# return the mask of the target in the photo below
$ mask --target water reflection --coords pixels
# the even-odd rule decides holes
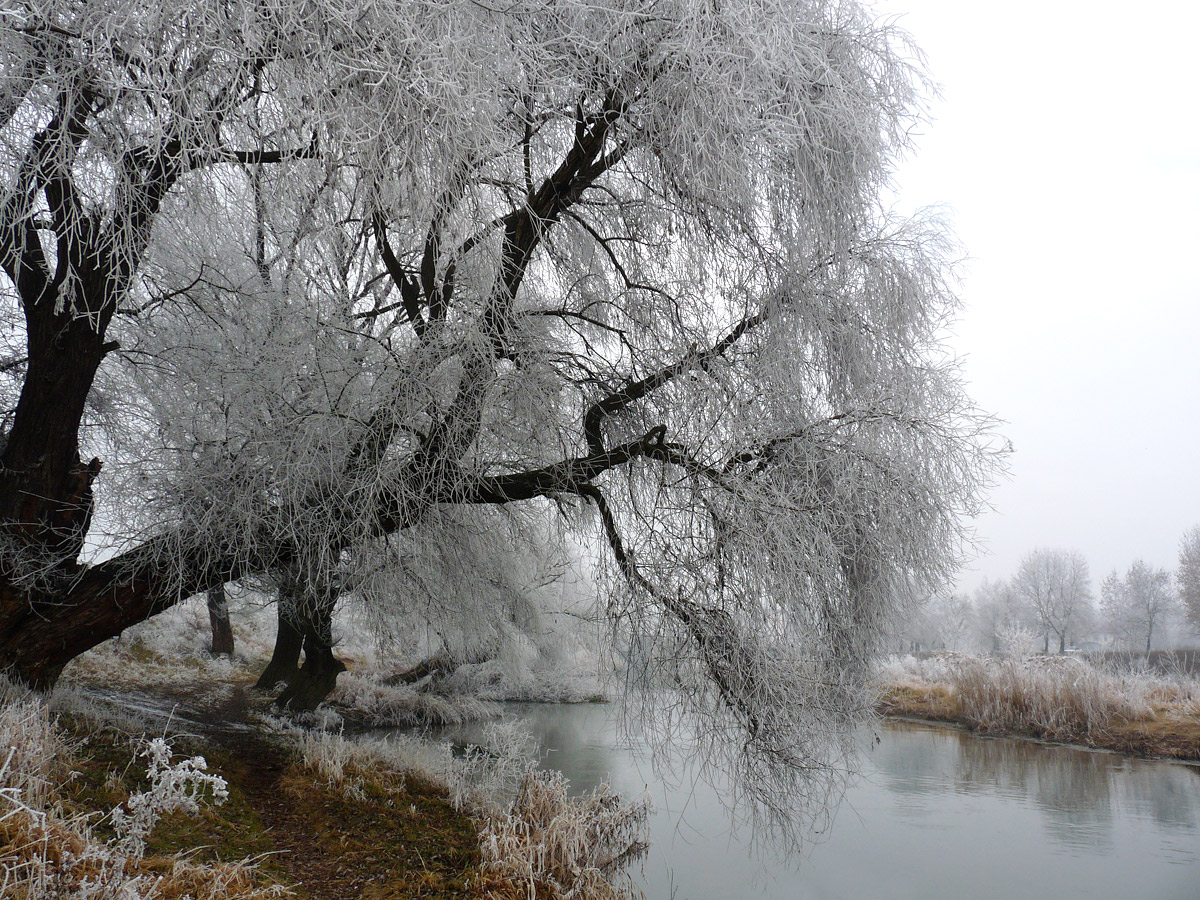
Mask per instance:
[[[623,740],[613,706],[513,706],[543,748],[545,764],[563,770],[581,792],[607,779],[620,791],[634,794],[648,784],[659,810],[651,824],[655,847],[646,865],[644,884],[648,900],[721,900],[744,897],[801,900],[832,898],[1009,898],[1047,896],[1088,898],[1131,897],[1194,900],[1200,896],[1200,768],[1004,739],[991,739],[912,723],[886,722],[877,727],[878,743],[866,735],[865,773],[847,794],[833,828],[799,860],[764,864],[731,829],[715,793],[695,784],[692,771],[679,766],[666,781],[655,775],[647,749],[636,740]],[[456,739],[473,739],[470,731],[458,731]]]
[[[1074,847],[1104,849],[1109,845],[1115,821],[1124,817],[1147,819],[1166,829],[1197,830],[1200,825],[1200,766],[1148,764],[1118,755],[1022,741],[983,737],[911,723],[897,722],[883,726],[894,739],[882,742],[874,760],[877,778],[897,795],[954,792],[999,796],[1035,806],[1043,813],[1050,839]]]

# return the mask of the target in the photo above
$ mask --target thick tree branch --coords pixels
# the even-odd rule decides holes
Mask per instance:
[[[380,210],[375,210],[372,216],[372,226],[376,242],[388,273],[401,295],[400,304],[392,304],[377,310],[360,315],[359,318],[372,318],[400,307],[404,312],[417,337],[423,339],[428,329],[428,323],[421,313],[418,282],[400,263],[391,246],[387,236],[386,223]]]
[[[603,452],[603,441],[601,425],[605,417],[620,411],[687,372],[702,369],[712,361],[721,356],[739,341],[746,333],[764,323],[768,317],[768,312],[763,310],[753,315],[745,317],[720,340],[706,350],[698,350],[694,347],[678,361],[638,380],[628,380],[624,386],[592,404],[584,414],[584,433],[589,452],[594,455]]]

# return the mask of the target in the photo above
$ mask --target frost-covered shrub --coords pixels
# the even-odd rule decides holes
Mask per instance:
[[[102,817],[86,811],[68,811],[59,792],[72,771],[69,745],[55,725],[44,701],[0,681],[0,896],[8,900],[151,900],[188,897],[192,900],[252,900],[282,893],[278,886],[263,886],[252,863],[196,863],[183,856],[176,857],[164,875],[161,859],[150,868],[143,859],[146,838],[162,813],[179,808],[194,814],[209,796],[219,802],[225,795],[224,781],[207,771],[199,756],[172,763],[169,743],[161,737],[149,742],[144,751],[148,759],[151,783],[147,791],[136,793],[110,818],[118,837],[104,840],[95,830]]]
[[[517,722],[509,721],[491,722],[485,727],[481,744],[469,746],[451,775],[450,783],[453,803],[460,808],[468,807],[487,815],[495,814],[505,809],[512,800],[524,778],[535,769],[535,743],[531,734]]]
[[[558,772],[530,771],[523,776],[516,798],[506,814],[491,816],[483,831],[481,841],[484,869],[522,886],[529,900],[545,896],[605,900],[637,896],[626,872],[628,866],[642,857],[647,849],[647,820],[652,805],[645,794],[627,804],[605,785],[582,797],[569,797],[567,779]]]
[[[227,784],[220,776],[208,773],[205,759],[201,755],[171,763],[171,745],[162,737],[150,741],[141,754],[148,762],[148,773],[151,783],[150,789],[130,796],[123,807],[116,807],[111,814],[111,823],[117,835],[120,848],[132,856],[140,857],[145,850],[145,841],[162,815],[180,809],[192,816],[199,813],[201,801],[209,798],[217,806],[228,798]]]
[[[470,696],[449,696],[418,691],[407,685],[390,685],[380,680],[381,672],[364,675],[347,672],[342,675],[328,699],[330,703],[353,710],[363,715],[370,725],[377,726],[432,725],[453,725],[495,716],[499,707]]]

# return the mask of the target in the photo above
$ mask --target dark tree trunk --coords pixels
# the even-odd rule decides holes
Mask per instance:
[[[276,705],[296,711],[312,711],[334,690],[338,674],[346,670],[345,664],[333,656],[331,646],[323,635],[319,634],[313,628],[306,628],[304,635],[304,663],[286,688],[275,701]]]
[[[311,591],[307,602],[300,607],[305,662],[274,703],[278,706],[296,711],[309,711],[315,709],[334,689],[338,675],[346,669],[344,663],[334,657],[332,650],[332,616],[337,594],[332,591]]]
[[[265,691],[274,691],[279,683],[290,683],[300,671],[300,656],[303,645],[303,632],[290,620],[295,611],[287,609],[285,598],[281,596],[278,608],[278,624],[277,635],[272,658],[256,683],[255,689]]]
[[[234,651],[234,638],[232,630],[224,587],[223,583],[208,590],[207,595],[207,607],[209,615],[212,639],[211,650],[212,655],[232,655]]]
[[[83,573],[76,562],[90,524],[94,505],[92,484],[102,468],[99,458],[83,463],[77,441],[85,403],[106,349],[102,330],[108,315],[99,315],[99,323],[56,310],[56,291],[36,266],[30,266],[17,280],[26,319],[28,368],[0,461],[0,543],[7,549],[0,559],[0,670],[35,688],[51,688],[68,660],[129,626],[127,611],[142,613],[156,606],[153,597],[131,596],[147,586],[145,573],[113,561]],[[143,554],[134,553],[126,558],[141,563]],[[84,307],[102,304],[103,300],[86,300]]]
[[[65,664],[87,650],[204,589],[216,579],[209,554],[191,564],[184,558],[180,567],[162,567],[164,553],[178,549],[168,541],[152,540],[137,549],[58,579],[44,590],[28,590],[0,579],[0,669],[24,684],[40,689],[52,687]],[[231,563],[223,574],[231,580],[242,574]]]

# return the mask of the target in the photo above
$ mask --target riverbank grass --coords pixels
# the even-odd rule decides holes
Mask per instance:
[[[578,799],[567,795],[564,783],[534,770],[519,741],[498,728],[496,744],[455,760],[449,748],[409,736],[374,742],[351,741],[339,735],[290,729],[272,735],[244,728],[216,731],[211,738],[144,736],[144,725],[106,717],[106,708],[67,695],[47,700],[0,683],[0,896],[21,900],[252,900],[288,896],[303,900],[453,898],[462,900],[587,897],[603,900],[634,895],[623,869],[644,847],[645,803],[625,804],[607,791]]]
[[[1200,760],[1200,681],[1186,675],[1165,676],[1138,669],[1106,670],[1071,657],[1035,657],[1027,659],[980,658],[963,654],[941,654],[922,660],[913,657],[895,658],[882,668],[879,678],[881,696],[878,707],[881,714],[950,722],[987,734],[1013,734],[1141,755],[1191,760]]]

